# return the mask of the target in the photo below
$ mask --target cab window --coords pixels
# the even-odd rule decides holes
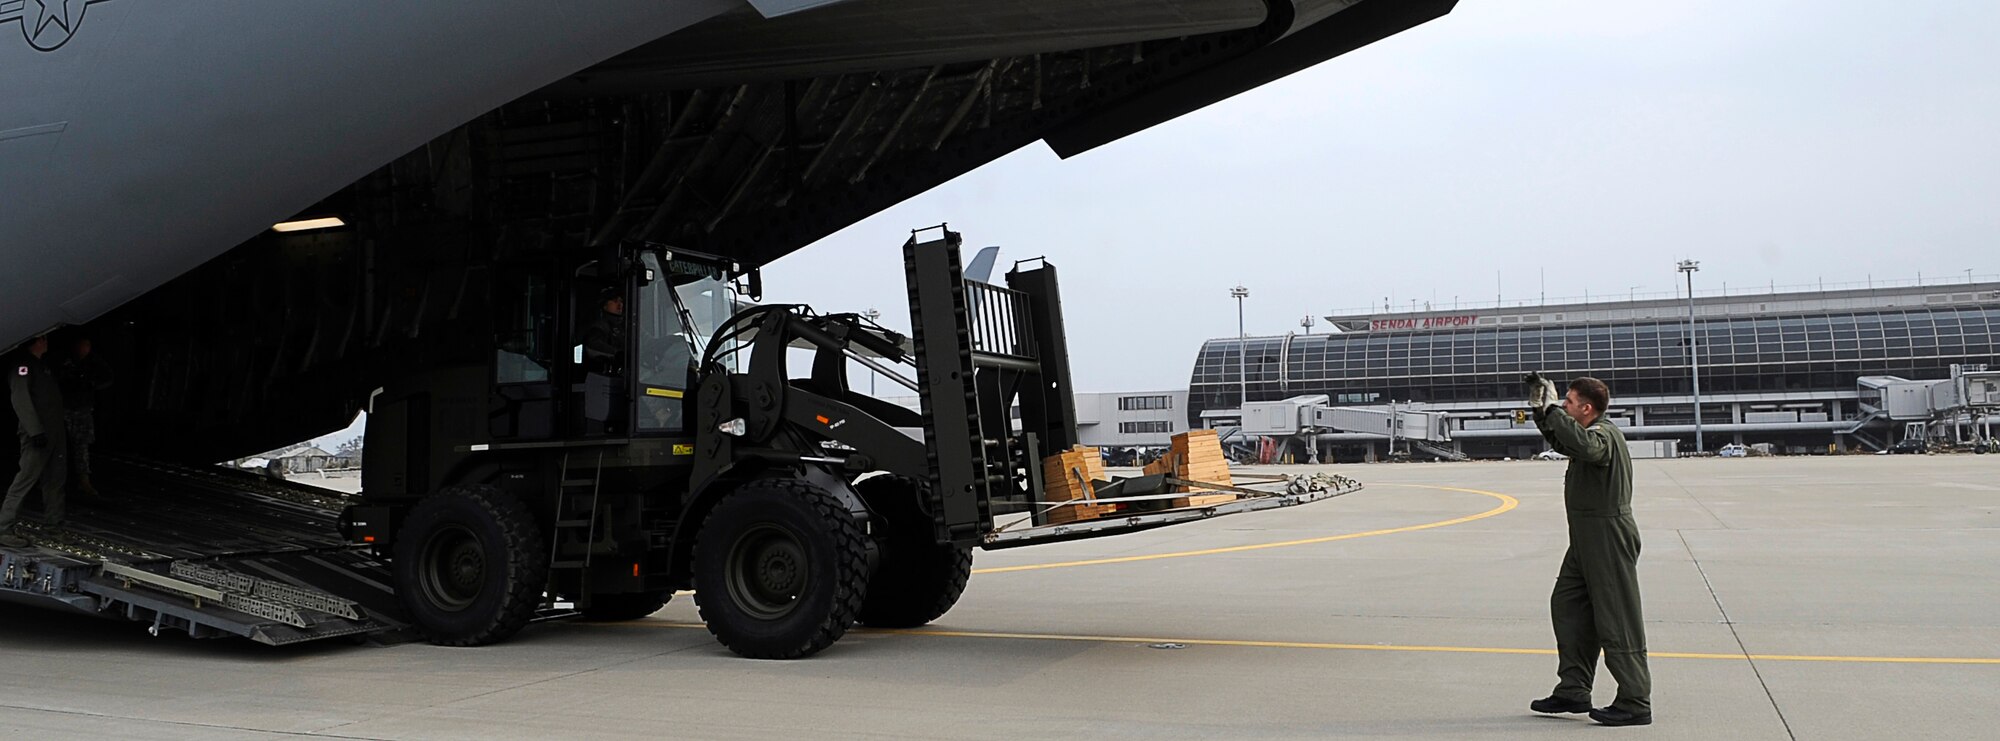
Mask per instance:
[[[683,430],[685,401],[703,345],[727,308],[726,285],[719,270],[695,263],[672,261],[663,264],[657,253],[643,253],[640,264],[654,279],[641,281],[639,292],[637,390],[639,414],[635,426],[642,432],[675,432]]]

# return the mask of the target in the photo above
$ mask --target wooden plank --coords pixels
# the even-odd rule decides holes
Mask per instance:
[[[1220,485],[1234,485],[1227,459],[1221,449],[1218,434],[1212,430],[1195,430],[1174,436],[1172,446],[1177,454],[1176,476],[1185,480]],[[1237,496],[1232,493],[1202,493],[1210,490],[1197,485],[1181,488],[1191,495],[1169,500],[1169,506],[1175,508],[1210,506],[1236,500]]]
[[[1096,519],[1114,513],[1116,508],[1111,505],[1069,505],[1051,510],[1046,517],[1046,521],[1050,524],[1058,524]]]
[[[1237,500],[1237,495],[1229,493],[1224,494],[1198,495],[1171,500],[1170,504],[1173,508],[1196,507],[1203,507],[1230,502]]]
[[[1175,436],[1171,444],[1179,454],[1177,475],[1184,479],[1223,485],[1233,484],[1226,458],[1222,452],[1217,433],[1212,430],[1195,430]],[[1184,503],[1175,506],[1190,506]]]
[[[1096,448],[1077,446],[1044,459],[1044,499],[1051,502],[1090,501],[1095,500],[1095,493],[1089,482],[1106,479],[1101,453]],[[1058,507],[1045,514],[1049,525],[1095,519],[1117,511],[1115,504],[1086,504],[1080,503]]]
[[[1087,482],[1106,479],[1098,449],[1079,446],[1050,456],[1044,460],[1045,501],[1076,502],[1047,512],[1046,522],[1057,524],[1095,519],[1120,511],[1117,505],[1078,502],[1095,500],[1095,492],[1076,480],[1080,474]],[[1220,485],[1233,485],[1227,458],[1222,452],[1217,433],[1211,430],[1199,430],[1174,436],[1168,452],[1159,459],[1142,467],[1144,474],[1168,474],[1184,480]],[[1211,506],[1236,500],[1237,494],[1213,491],[1197,486],[1192,487],[1176,485],[1169,492],[1189,494],[1166,501],[1167,507],[1178,508]]]

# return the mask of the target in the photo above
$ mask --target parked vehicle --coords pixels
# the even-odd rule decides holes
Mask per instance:
[[[1894,444],[1884,452],[1888,454],[1922,454],[1928,452],[1928,447],[1923,439],[1907,438]]]

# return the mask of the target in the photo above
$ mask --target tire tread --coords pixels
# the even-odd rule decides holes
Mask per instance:
[[[501,595],[501,602],[493,618],[484,626],[463,634],[445,635],[426,629],[424,633],[429,641],[437,645],[463,647],[488,645],[511,638],[530,622],[539,608],[547,577],[548,564],[543,558],[540,535],[531,512],[519,499],[490,484],[448,486],[437,491],[431,497],[461,497],[480,509],[499,525],[508,559],[509,573],[515,576]],[[418,614],[420,606],[412,604],[421,589],[413,585],[399,585],[398,595],[413,615]]]
[[[866,532],[834,495],[810,483],[794,479],[763,479],[746,483],[727,496],[735,499],[764,489],[799,499],[807,504],[815,520],[834,539],[835,557],[838,561],[832,607],[811,635],[795,645],[767,646],[735,636],[705,609],[701,610],[707,629],[722,645],[747,658],[786,660],[811,656],[838,641],[856,622],[866,595],[869,577],[868,554],[870,545]],[[707,542],[714,532],[709,525],[719,513],[732,506],[730,499],[726,499],[712,510],[697,536],[696,552],[699,558],[715,555]],[[703,592],[697,590],[694,599],[699,609],[707,607]]]

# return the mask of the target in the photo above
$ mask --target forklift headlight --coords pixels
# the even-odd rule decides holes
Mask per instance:
[[[718,431],[728,435],[740,437],[747,433],[747,422],[742,418],[735,418],[718,425]]]

